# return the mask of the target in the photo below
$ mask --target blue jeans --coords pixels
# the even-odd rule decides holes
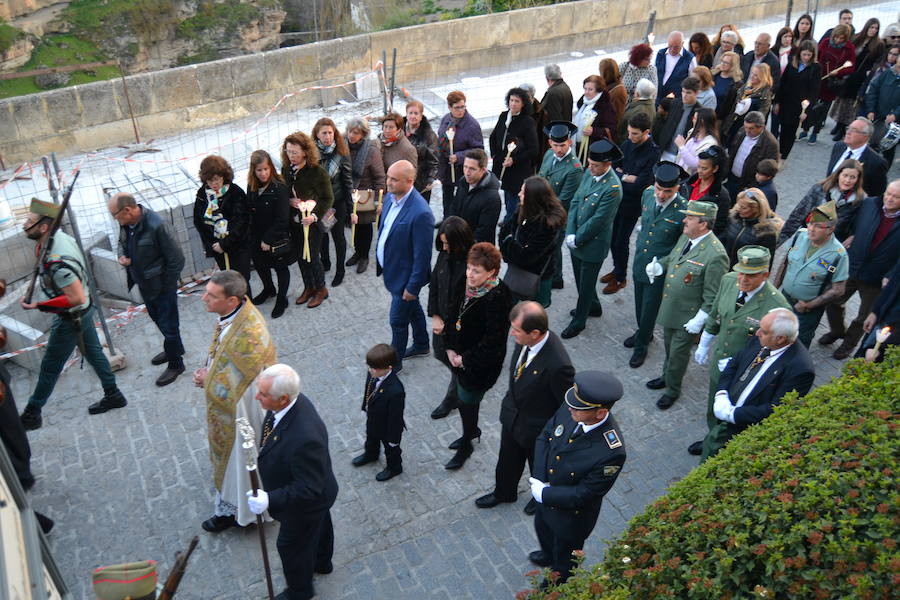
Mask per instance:
[[[402,294],[396,295],[392,294],[389,318],[392,334],[391,346],[398,352],[398,364],[394,367],[398,369],[402,367],[402,358],[405,352],[408,339],[409,328],[412,327],[413,335],[413,346],[417,349],[429,349],[429,340],[425,315],[418,298],[409,301],[403,300]]]
[[[518,192],[513,192],[502,190],[503,196],[504,196],[505,212],[504,222],[508,222],[515,217],[520,203],[518,196]]]
[[[182,356],[184,352],[184,347],[180,336],[179,325],[179,319],[176,289],[160,293],[155,299],[144,301],[149,315],[164,336],[164,349],[169,361],[169,368],[179,368],[183,366]]]

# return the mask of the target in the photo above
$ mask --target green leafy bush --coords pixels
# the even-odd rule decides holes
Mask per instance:
[[[900,585],[900,495],[897,484],[898,465],[897,418],[900,411],[900,348],[892,348],[881,365],[851,360],[842,376],[799,399],[791,393],[767,420],[734,438],[718,455],[699,466],[631,522],[620,538],[610,543],[603,563],[578,571],[566,584],[520,597],[567,600],[639,598],[735,599],[739,598],[868,599],[895,598]]]
[[[0,53],[6,52],[13,44],[16,40],[25,35],[26,33],[4,22],[0,21]]]

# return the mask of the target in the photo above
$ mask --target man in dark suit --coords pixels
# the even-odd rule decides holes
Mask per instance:
[[[392,334],[391,345],[396,349],[399,359],[395,369],[399,373],[404,358],[427,355],[429,351],[429,341],[424,312],[418,297],[421,290],[430,281],[431,258],[434,228],[434,219],[426,201],[413,186],[417,170],[409,161],[399,160],[389,167],[386,178],[387,196],[381,216],[376,252],[377,262],[377,275],[383,275],[385,286],[391,294],[391,302],[389,318]],[[410,325],[413,332],[413,343],[410,349],[406,348]]]
[[[546,114],[548,124],[557,121],[572,121],[573,97],[570,88],[562,78],[561,70],[558,64],[550,64],[545,66],[544,71],[548,88],[541,100],[541,104]]]
[[[667,47],[659,50],[655,58],[655,64],[657,72],[657,106],[664,97],[678,97],[682,82],[693,70],[697,65],[696,59],[692,52],[685,48],[682,31],[672,31],[667,37]],[[661,143],[660,148],[665,149]]]
[[[478,508],[490,508],[504,502],[515,502],[518,484],[527,461],[532,472],[535,440],[540,431],[561,405],[566,392],[572,385],[575,372],[570,359],[559,337],[549,329],[547,313],[538,302],[526,301],[515,305],[510,314],[510,335],[517,341],[510,360],[509,387],[501,405],[500,420],[502,425],[500,448],[495,473],[495,490],[475,500]],[[525,507],[526,514],[534,514],[538,504],[532,499]]]
[[[746,79],[749,78],[751,68],[755,65],[763,63],[769,66],[771,76],[773,81],[772,90],[773,94],[776,92],[780,82],[781,70],[779,59],[771,50],[771,35],[764,32],[758,35],[754,43],[754,49],[745,53],[741,59],[741,69]]]
[[[714,398],[713,411],[719,422],[709,432],[703,442],[702,461],[715,454],[733,437],[751,425],[760,422],[772,413],[774,408],[788,392],[795,390],[802,396],[810,390],[815,378],[815,368],[806,348],[802,343],[797,343],[799,324],[796,315],[790,310],[783,308],[774,308],[761,319],[756,334],[739,353],[730,359],[719,379],[718,388]]]
[[[281,525],[276,543],[288,588],[277,596],[275,600],[307,600],[315,595],[312,581],[313,573],[326,574],[332,572],[333,532],[330,510],[339,490],[333,473],[328,447],[328,434],[325,426],[309,399],[300,392],[300,376],[288,365],[276,364],[263,371],[258,378],[257,400],[267,412],[259,445],[258,466],[263,487],[254,497],[252,491],[247,492],[249,509],[257,515],[267,510]]]
[[[623,394],[622,384],[613,375],[597,371],[585,371],[576,375],[574,385],[566,392],[565,403],[548,422],[536,440],[533,475],[530,479],[533,496],[539,505],[535,518],[535,529],[542,549],[530,553],[529,558],[534,564],[557,571],[561,582],[567,581],[574,564],[572,552],[583,548],[584,542],[595,526],[603,499],[617,479],[626,457],[623,437],[609,409]]]
[[[826,173],[826,176],[834,172],[845,159],[854,158],[863,164],[863,188],[868,196],[882,196],[887,186],[887,174],[890,165],[874,150],[867,145],[874,132],[874,126],[871,121],[863,117],[857,117],[848,127],[845,133],[843,141],[834,144]]]

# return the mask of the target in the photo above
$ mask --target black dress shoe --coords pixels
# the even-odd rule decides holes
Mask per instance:
[[[632,368],[638,368],[644,364],[646,358],[646,354],[639,354],[635,351],[629,361],[629,366]]]
[[[648,389],[656,390],[661,389],[665,389],[666,385],[664,377],[659,377],[649,381],[645,384]]]
[[[392,478],[402,473],[403,471],[402,466],[394,469],[388,467],[383,470],[376,475],[376,481],[382,482],[387,481]]]
[[[366,257],[361,257],[357,265],[356,272],[360,274],[366,271],[370,260]]]
[[[464,465],[473,452],[473,447],[470,441],[466,440],[459,448],[449,462],[445,464],[445,469],[450,470],[458,470]]]
[[[590,317],[602,317],[602,307],[598,308],[589,310],[588,315]],[[575,316],[576,309],[572,309],[568,312],[570,316]]]
[[[328,260],[323,259],[321,260],[323,268],[323,271],[326,272],[330,271],[331,267],[331,263],[329,258]]]
[[[636,334],[636,333],[625,339],[623,343],[624,347],[629,348],[633,348],[635,344]]]
[[[431,412],[430,417],[433,419],[439,419],[447,417],[451,411],[457,407],[457,399],[447,396],[446,396],[437,407]]]
[[[330,562],[325,565],[318,565],[314,567],[314,572],[317,574],[327,575],[333,572],[333,564]]]
[[[356,265],[360,258],[358,254],[354,253],[345,263],[345,266],[351,266]]]
[[[274,319],[281,317],[285,312],[289,304],[287,298],[278,298],[272,311],[271,316]]]
[[[549,553],[545,552],[542,550],[537,550],[529,553],[528,557],[531,562],[536,565],[542,567],[548,567],[552,565],[552,559]]]
[[[563,339],[569,339],[574,337],[580,334],[580,332],[584,330],[584,328],[575,328],[570,324],[561,332],[560,337]]]
[[[656,405],[660,410],[666,410],[672,406],[676,402],[677,398],[664,394],[657,400]]]
[[[39,429],[42,425],[42,420],[41,409],[30,404],[27,404],[20,416],[21,422],[25,430],[34,430]]]
[[[504,500],[500,499],[492,492],[476,499],[475,503],[478,508],[483,508],[485,509],[492,508],[502,503],[510,503],[515,501],[515,499],[509,500]]]
[[[378,456],[372,456],[365,453],[359,455],[352,459],[352,465],[357,467],[365,465],[374,462],[378,460]]]
[[[151,364],[155,366],[161,365],[169,362],[169,359],[165,351],[163,351],[154,356],[151,360]]]
[[[165,369],[161,375],[157,378],[156,383],[157,386],[162,387],[166,386],[174,382],[178,376],[186,370],[183,364],[179,368],[174,368],[170,366]]]
[[[532,497],[525,506],[523,510],[525,514],[530,516],[535,514],[537,510],[538,506],[537,501]]]
[[[42,531],[45,535],[49,534],[52,530],[55,524],[53,520],[39,512],[34,511],[35,516]]]
[[[557,282],[558,281],[553,281],[551,285],[552,290],[553,289],[564,289],[564,282],[561,281]]]
[[[343,281],[345,274],[344,268],[339,268],[336,273],[331,283],[331,287],[338,287]]]
[[[270,298],[276,296],[276,292],[274,289],[272,290],[263,289],[259,294],[252,298],[252,303],[256,306],[260,306]]]
[[[238,525],[234,517],[235,516],[214,516],[202,522],[202,529],[211,533],[217,533]]]
[[[98,402],[93,404],[88,407],[88,412],[93,415],[107,412],[109,410],[123,407],[127,405],[127,401],[124,396],[118,388],[116,388],[105,393],[104,397]]]
[[[430,352],[430,347],[417,348],[414,346],[409,346],[405,351],[403,356],[403,360],[419,357],[429,356]]]
[[[703,447],[703,441],[701,440],[693,443],[688,447],[688,451],[690,455],[698,456],[702,455]]]

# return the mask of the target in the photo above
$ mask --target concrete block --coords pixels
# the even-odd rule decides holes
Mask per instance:
[[[197,68],[192,66],[152,72],[152,85],[156,96],[155,100],[159,110],[165,111],[178,109],[199,104],[206,100],[201,92]]]
[[[265,69],[265,75],[267,80],[285,86],[290,86],[293,82],[292,76],[293,48],[286,48],[263,54]]]
[[[230,98],[234,95],[233,76],[231,64],[234,59],[217,60],[196,65],[194,73],[199,87],[201,102],[206,103]]]
[[[71,88],[76,92],[80,105],[81,126],[92,126],[121,119],[125,116],[120,111],[113,86],[105,81]],[[97,83],[107,83],[107,85],[97,85]]]
[[[15,103],[9,100],[0,100],[0,122],[4,122],[4,126],[0,128],[0,144],[6,144],[18,141],[19,135],[14,118],[14,109]]]
[[[291,63],[292,71],[290,82],[296,87],[303,87],[318,81],[321,79],[320,54],[315,44],[310,44],[288,48],[293,51]],[[325,54],[323,58],[328,57]]]
[[[253,54],[251,55],[237,57],[230,59],[231,77],[233,81],[233,92],[236,97],[252,95],[268,90],[271,84],[266,79],[264,54]]]
[[[50,91],[43,95],[47,110],[47,115],[53,128],[57,131],[68,131],[78,129],[81,124],[81,105],[76,91],[72,88],[64,88]]]
[[[100,248],[93,248],[89,253],[92,268],[97,287],[105,293],[124,299],[133,299],[128,289],[126,269],[119,264],[116,253]]]
[[[125,84],[121,79],[110,80],[110,84],[115,91],[118,107],[124,118],[130,118],[129,105],[128,100],[135,116],[151,114],[157,110],[154,96],[158,92],[153,88],[154,73],[144,73],[125,77]],[[127,86],[127,99],[125,92],[124,86]]]
[[[47,114],[47,108],[42,94],[34,94],[16,98],[13,104],[12,120],[18,129],[18,139],[23,141],[55,134],[55,130]]]
[[[323,78],[338,77],[346,77],[346,74],[358,71],[368,71],[380,57],[371,53],[371,46],[370,35],[358,35],[334,40],[334,46],[329,54],[325,54],[329,59],[325,61],[320,61],[321,73]]]
[[[7,345],[0,353],[12,352],[29,347],[47,338],[43,332],[7,315],[0,314],[0,324],[7,330]],[[11,362],[36,373],[40,370],[40,364],[44,354],[44,348],[37,348],[12,357]]]

